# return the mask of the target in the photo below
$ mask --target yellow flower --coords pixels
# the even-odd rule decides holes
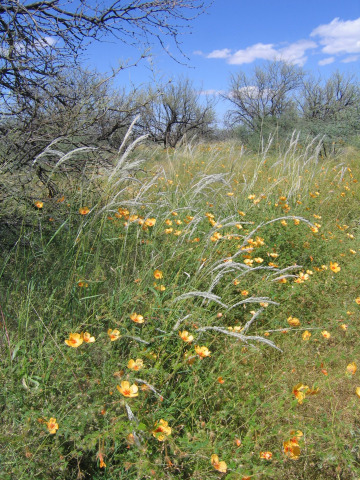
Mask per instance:
[[[360,387],[357,387],[355,393],[356,391],[356,395],[360,398]]]
[[[35,207],[37,207],[38,209],[42,209],[43,207],[43,202],[41,201],[37,201],[34,203]]]
[[[246,296],[250,294],[249,293],[247,290],[243,290],[240,292],[242,296]]]
[[[90,334],[89,332],[86,332],[82,334],[83,341],[86,343],[91,343],[95,342],[95,337]]]
[[[167,228],[169,229],[165,229],[164,232],[164,233],[169,234],[173,232],[173,228]]]
[[[161,279],[163,278],[163,274],[162,271],[161,271],[157,269],[156,269],[153,274],[155,279]]]
[[[172,221],[170,219],[166,219],[168,220],[165,220],[166,225],[171,226],[172,225]]]
[[[172,431],[171,427],[168,426],[168,422],[162,419],[159,420],[159,421],[155,423],[155,428],[152,432],[153,436],[159,441],[163,441],[165,440],[167,436],[171,435],[171,431]]]
[[[191,335],[190,335],[188,331],[179,331],[179,335],[181,339],[185,342],[190,343],[194,340],[194,337]]]
[[[348,364],[346,368],[347,372],[348,373],[352,375],[354,375],[356,373],[357,367],[355,362],[351,362],[353,363]]]
[[[248,196],[249,201],[250,200],[253,200],[257,197],[253,194],[252,194]]]
[[[263,261],[264,260],[260,257],[256,257],[255,259],[254,257],[254,261],[257,263],[262,263]]]
[[[140,324],[144,323],[144,319],[142,315],[140,315],[135,312],[130,315],[130,319],[136,323]]]
[[[326,331],[322,331],[321,333],[324,338],[329,339],[331,338],[331,336],[330,332],[329,332],[325,330]]]
[[[214,468],[215,469],[220,472],[222,473],[226,473],[227,469],[227,466],[225,462],[223,461],[219,461],[219,459],[218,455],[214,454],[212,455],[211,456],[211,463]]]
[[[78,333],[70,333],[69,335],[69,339],[66,339],[65,342],[68,346],[75,348],[79,347],[83,342],[83,340],[82,335],[81,335]]]
[[[244,265],[245,264],[249,266],[251,266],[253,264],[253,260],[248,258],[247,257],[244,261]]]
[[[296,398],[299,404],[302,404],[306,396],[306,393],[310,390],[308,386],[301,383],[298,384],[293,387],[293,388],[292,392]]]
[[[229,196],[233,196],[234,194],[234,192],[229,192],[225,195]]]
[[[82,215],[87,215],[90,211],[89,207],[85,206],[84,207],[80,207],[79,209],[79,213]]]
[[[359,306],[360,304],[360,297],[357,297],[355,300],[355,301]]]
[[[140,369],[144,368],[143,360],[138,358],[135,362],[133,359],[130,359],[127,365],[128,368],[132,370],[137,371],[142,370]]]
[[[56,418],[50,418],[48,422],[46,422],[47,428],[50,434],[55,434],[59,427],[56,421]]]
[[[290,316],[291,317],[288,317],[287,321],[291,327],[292,326],[295,327],[300,326],[300,320],[298,318]]]
[[[302,335],[302,339],[305,341],[309,340],[311,336],[311,333],[310,332],[306,330],[307,331],[304,331]]]
[[[267,460],[271,460],[272,456],[272,452],[268,451],[264,451],[266,452],[260,452],[260,458]]]
[[[156,223],[156,219],[154,218],[149,218],[145,220],[144,224],[149,227],[153,227]]]
[[[300,454],[300,449],[297,437],[293,437],[288,441],[284,441],[283,444],[284,452],[286,456],[293,460],[297,460],[299,458]]]
[[[204,346],[200,347],[201,346],[195,346],[195,350],[197,354],[200,358],[204,358],[212,355],[209,354],[211,353],[208,349],[208,348]]]
[[[282,220],[280,223],[284,226],[287,226],[287,224],[286,220]]]
[[[114,341],[120,338],[121,337],[120,332],[119,330],[115,329],[116,330],[108,329],[108,336],[109,336],[111,341]]]
[[[134,384],[130,386],[130,383],[127,381],[122,381],[121,384],[121,386],[117,385],[117,389],[123,396],[131,398],[139,396],[138,395],[138,387]]]
[[[330,268],[334,273],[338,273],[341,269],[339,265],[335,262],[336,263],[330,262]]]

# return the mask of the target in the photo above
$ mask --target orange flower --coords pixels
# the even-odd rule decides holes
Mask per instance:
[[[52,417],[47,423],[46,421],[47,428],[50,434],[55,434],[59,427],[56,421],[56,420],[57,419]]]
[[[158,280],[163,278],[163,274],[162,271],[161,271],[157,269],[154,272],[154,278]]]
[[[291,317],[288,317],[287,321],[291,327],[292,326],[295,327],[300,326],[300,320],[298,318],[290,316]]]
[[[330,332],[329,332],[325,330],[326,331],[323,331],[321,332],[322,336],[326,339],[330,339],[331,337],[331,336]]]
[[[353,375],[356,373],[357,369],[356,363],[355,362],[351,362],[353,363],[348,364],[346,368],[348,374]]]
[[[219,376],[221,377],[218,377],[217,382],[221,384],[222,384],[226,381],[222,378],[224,377]]]
[[[297,460],[299,458],[300,454],[300,449],[297,437],[293,437],[288,441],[284,441],[283,444],[284,452],[286,456],[293,460]]]
[[[204,346],[200,347],[201,346],[195,346],[195,350],[197,354],[200,358],[204,358],[212,355],[209,354],[211,353],[208,349],[208,348]]]
[[[330,268],[334,273],[338,273],[341,269],[339,265],[335,262],[336,263],[330,262]]]
[[[128,368],[132,370],[137,371],[142,370],[140,369],[144,368],[143,360],[141,359],[136,359],[136,361],[135,361],[132,359],[130,359],[127,365]]]
[[[82,215],[87,215],[90,211],[89,207],[85,206],[84,207],[80,207],[79,209],[79,213]]]
[[[144,224],[149,227],[153,227],[156,223],[156,219],[154,218],[149,218],[145,220]]]
[[[89,332],[86,332],[82,334],[83,341],[86,343],[91,343],[95,342],[95,337],[90,334]]]
[[[152,432],[153,436],[159,441],[163,441],[165,440],[167,436],[171,435],[171,431],[172,431],[171,427],[168,426],[168,422],[162,419],[159,420],[159,421],[155,423],[155,428]]]
[[[298,401],[299,404],[302,404],[305,397],[311,395],[315,395],[319,393],[319,388],[314,389],[314,388],[310,389],[307,385],[303,385],[301,382],[293,387],[293,391],[292,391]]]
[[[130,315],[130,319],[136,323],[140,324],[144,323],[144,319],[142,315],[140,315],[135,312]]]
[[[264,451],[266,452],[260,452],[260,458],[268,460],[271,460],[272,456],[272,452],[268,451]]]
[[[110,338],[111,341],[114,341],[120,338],[121,337],[120,332],[119,330],[115,329],[116,330],[108,329],[107,333]]]
[[[181,339],[185,342],[190,343],[194,340],[194,337],[191,335],[190,335],[188,331],[179,331],[179,335]]]
[[[299,383],[293,387],[292,393],[294,394],[299,404],[302,404],[305,398],[307,392],[310,390],[308,386],[301,383]]]
[[[42,209],[43,207],[43,202],[41,201],[37,201],[34,203],[35,207],[37,207],[38,209]]]
[[[66,339],[65,342],[68,346],[75,348],[79,347],[83,342],[83,340],[82,335],[81,335],[78,333],[70,333],[69,335],[69,339]]]
[[[214,454],[212,455],[211,456],[211,463],[214,468],[215,469],[220,472],[222,473],[226,473],[227,469],[227,466],[225,462],[223,461],[219,461],[219,459],[218,455]]]
[[[307,331],[304,331],[302,335],[302,339],[305,341],[309,340],[311,336],[311,333],[310,332],[306,330]]]
[[[139,396],[138,395],[138,387],[134,384],[130,386],[130,383],[127,381],[122,381],[121,384],[121,386],[117,385],[117,389],[123,396],[131,398]]]

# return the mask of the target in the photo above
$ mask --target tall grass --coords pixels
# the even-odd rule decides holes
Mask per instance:
[[[34,184],[34,199],[43,201],[43,208],[21,207],[23,224],[13,245],[2,252],[1,288],[3,413],[1,424],[1,463],[5,479],[50,478],[119,478],[128,479],[157,478],[218,479],[224,469],[211,455],[226,463],[226,478],[303,479],[358,478],[358,405],[356,377],[345,370],[359,355],[357,322],[359,318],[358,253],[359,188],[356,152],[325,160],[320,158],[319,138],[302,147],[295,136],[275,156],[266,145],[257,155],[236,144],[190,144],[172,152],[134,144],[127,148],[123,144],[112,168],[66,181],[58,198],[48,199],[42,186]],[[295,461],[282,445],[294,436],[293,431],[301,430],[300,455]],[[300,404],[292,390],[299,383],[320,389]],[[64,340],[88,331],[95,341],[72,348]],[[124,380],[138,387],[137,397],[121,394]],[[127,366],[130,359],[141,359],[145,367],[134,371]],[[51,434],[50,418],[55,418],[59,428]],[[302,340],[305,332],[311,333],[310,340]]]

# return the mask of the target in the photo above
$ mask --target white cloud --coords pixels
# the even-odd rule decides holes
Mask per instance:
[[[318,65],[323,66],[333,63],[335,61],[335,57],[328,57],[324,59],[323,59],[318,62]]]
[[[341,61],[344,63],[354,62],[359,60],[360,48],[360,17],[354,20],[342,20],[337,17],[327,24],[320,25],[313,30],[310,35],[312,39],[301,39],[288,45],[268,43],[256,43],[245,48],[234,51],[228,48],[214,50],[205,56],[210,59],[225,59],[228,64],[235,65],[249,64],[257,60],[283,60],[298,65],[303,66],[306,62],[308,58],[308,53],[314,53],[314,49],[318,49],[317,53],[319,53],[319,43],[323,52],[329,56],[317,62],[321,66],[327,65],[336,61],[336,56],[340,55],[343,56],[348,55]],[[317,44],[315,40],[319,40]]]
[[[342,63],[347,63],[354,62],[358,61],[360,57],[357,55],[353,55],[348,57],[347,57],[342,60]]]
[[[224,94],[225,92],[224,90],[208,89],[209,90],[204,90],[199,92],[200,95],[217,95]]]
[[[207,58],[219,58],[217,59],[229,58],[231,55],[231,50],[226,48],[225,49],[219,50],[215,50],[209,54],[208,53]]]
[[[302,66],[306,63],[307,57],[305,54],[307,50],[316,48],[317,44],[313,41],[304,39],[293,43],[288,46],[278,50],[281,59],[294,64]]]
[[[273,44],[268,44],[258,43],[232,53],[230,49],[215,50],[208,54],[206,58],[214,58],[227,59],[227,63],[234,65],[238,65],[251,63],[258,59],[269,60],[280,59],[294,64],[303,65],[307,59],[305,52],[309,49],[315,48],[317,45],[314,41],[308,40],[300,40],[285,47],[278,48]]]
[[[327,24],[321,25],[314,29],[311,33],[311,37],[320,37],[319,43],[323,46],[322,51],[330,55],[337,54],[343,54],[360,53],[360,18],[353,20],[344,21],[338,18],[336,18]]]
[[[192,53],[195,55],[203,56],[205,54],[200,50],[196,50]]]
[[[229,64],[239,65],[249,63],[251,63],[257,59],[261,59],[270,60],[274,58],[278,52],[273,48],[273,44],[269,44],[257,43],[257,44],[250,46],[245,49],[236,51],[235,53],[230,55],[230,50],[227,57]],[[210,53],[209,58],[213,58]]]

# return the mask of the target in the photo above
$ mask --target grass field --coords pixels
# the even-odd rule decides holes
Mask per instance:
[[[360,243],[360,154],[347,147],[331,158],[322,158],[315,142],[303,147],[293,139],[292,143],[255,153],[233,143],[192,145],[173,151],[141,147],[126,157],[115,158],[112,172],[89,172],[81,178],[67,180],[60,195],[50,200],[40,185],[33,184],[33,206],[12,206],[21,220],[17,241],[1,251],[1,376],[0,463],[3,480],[48,479],[262,479],[347,480],[360,478],[360,378],[355,365],[360,366]]]

